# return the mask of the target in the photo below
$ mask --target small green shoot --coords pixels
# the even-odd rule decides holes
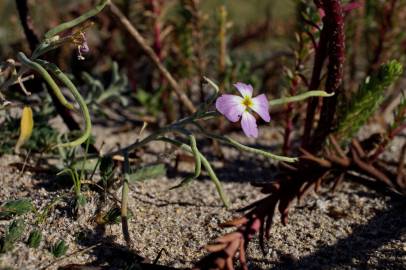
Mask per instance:
[[[41,242],[42,238],[42,234],[39,230],[35,229],[32,231],[31,232],[27,241],[27,245],[31,248],[33,248],[37,249],[39,246]]]
[[[386,89],[394,83],[400,76],[403,72],[403,67],[398,61],[394,60],[381,66],[377,73],[368,78],[363,82],[358,91],[351,99],[348,106],[341,112],[336,137],[343,141],[346,141],[353,137],[358,131],[377,110],[384,99]]]
[[[23,220],[19,219],[17,219],[12,222],[8,227],[7,231],[4,236],[0,240],[0,253],[4,253],[9,251],[13,249],[14,245],[22,236],[25,230],[26,225]]]
[[[98,224],[103,225],[110,225],[119,224],[121,221],[121,209],[118,207],[113,207],[106,212],[107,213],[102,214],[100,218],[97,221]],[[129,220],[130,219],[133,217],[133,213],[130,211],[128,211],[127,219]]]
[[[54,257],[58,258],[65,255],[68,249],[68,245],[66,244],[64,240],[59,240],[56,244],[51,247],[51,250],[50,250]]]
[[[115,168],[115,164],[112,158],[110,157],[102,157],[100,163],[99,170],[103,185],[105,189],[110,186],[113,180]]]
[[[19,216],[29,212],[33,210],[34,208],[30,199],[18,199],[16,200],[8,201],[3,204],[0,208],[0,220],[5,219],[9,219],[15,216]]]

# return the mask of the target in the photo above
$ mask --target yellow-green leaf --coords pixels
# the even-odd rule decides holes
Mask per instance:
[[[19,154],[21,146],[26,142],[27,142],[30,137],[31,136],[34,124],[33,117],[32,109],[28,106],[25,106],[23,109],[20,125],[20,135],[15,147],[15,152]]]

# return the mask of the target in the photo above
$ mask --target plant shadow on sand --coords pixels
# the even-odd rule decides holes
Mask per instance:
[[[339,239],[334,245],[326,246],[320,246],[318,250],[313,253],[296,260],[287,257],[279,262],[275,261],[259,260],[251,260],[254,264],[259,263],[266,263],[274,266],[267,268],[254,267],[250,269],[271,269],[275,270],[294,269],[406,269],[406,264],[401,258],[405,258],[406,251],[399,250],[395,251],[391,250],[389,255],[372,262],[369,261],[369,254],[382,247],[391,241],[400,239],[406,236],[406,201],[398,197],[392,197],[389,203],[389,209],[378,211],[375,216],[367,224],[359,225],[353,228],[353,232],[350,236],[343,239]],[[102,243],[91,250],[91,254],[97,258],[85,265],[92,266],[100,266],[100,269],[122,269],[137,265],[137,263],[144,269],[163,270],[176,269],[147,262],[140,256],[123,245],[115,243],[113,238],[104,236],[103,229],[99,228],[93,231],[88,231],[84,232],[84,239],[80,244],[85,247],[89,247],[98,243]],[[60,267],[59,269],[69,269]]]
[[[222,147],[222,155],[227,155],[227,158],[220,157],[213,154],[209,144],[201,144],[205,146],[202,151],[211,163],[221,162],[221,166],[215,165],[214,169],[221,182],[228,183],[249,183],[259,181],[268,181],[272,179],[272,175],[278,170],[275,167],[275,162],[264,157],[253,154],[251,155],[243,155],[237,150],[231,147]],[[168,170],[168,178],[184,177],[191,174],[176,168],[170,167]],[[254,145],[246,144],[250,147],[264,149],[264,150],[276,153],[275,147],[264,146],[256,144]],[[210,180],[203,169],[203,175],[198,179],[205,180]],[[193,168],[194,164],[193,158],[187,161],[190,165],[189,168]]]
[[[396,250],[391,249],[389,254],[383,258],[379,258],[373,261],[370,260],[370,255],[387,244],[393,241],[401,242],[406,236],[406,199],[393,195],[388,203],[389,208],[384,210],[378,211],[374,217],[365,224],[355,226],[350,236],[339,240],[333,245],[319,247],[317,251],[313,253],[296,260],[288,260],[278,263],[270,269],[278,270],[291,269],[406,269],[406,250],[400,248]]]
[[[104,229],[99,228],[94,231],[87,230],[83,232],[83,238],[79,243],[86,248],[91,248],[90,254],[94,256],[94,260],[83,265],[67,265],[59,267],[60,270],[83,269],[96,269],[98,270],[107,269],[111,270],[128,269],[163,270],[167,270],[176,269],[169,267],[160,265],[156,263],[151,263],[147,261],[141,256],[127,247],[123,245],[114,242],[115,237],[105,236],[103,232]]]
[[[339,239],[332,245],[322,245],[314,252],[298,259],[285,258],[281,257],[279,261],[262,259],[251,259],[252,264],[266,264],[270,267],[252,269],[376,269],[406,269],[406,250],[402,247],[385,251],[385,245],[395,242],[397,244],[406,238],[406,200],[393,194],[387,202],[388,207],[384,210],[380,210],[365,224],[352,226],[352,232],[348,237]],[[115,243],[113,239],[104,235],[100,228],[83,232],[88,236],[80,243],[84,248],[101,243],[89,252],[97,258],[87,265],[104,267],[99,269],[118,269],[129,266],[131,262],[142,262],[143,258],[125,246]],[[225,182],[239,182],[262,181],[272,179],[272,164],[257,158],[242,158],[238,156],[230,159],[220,167],[216,168],[216,172],[221,180]],[[60,190],[69,186],[63,182],[57,183],[55,177],[33,174],[33,178],[42,179],[34,188],[44,188],[50,191]],[[154,265],[150,263],[143,262],[143,269],[174,269],[169,267]],[[357,191],[359,196],[366,198],[374,196],[367,192]],[[178,171],[176,177],[187,175],[185,171]],[[380,189],[378,196],[384,196],[389,194]],[[378,250],[380,254],[371,259],[371,254]],[[206,175],[198,181],[209,181]],[[162,202],[163,207],[171,202]],[[272,248],[272,240],[268,243]],[[244,168],[253,168],[248,171]]]

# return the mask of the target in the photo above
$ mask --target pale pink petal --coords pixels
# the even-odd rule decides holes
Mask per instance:
[[[318,10],[320,18],[323,19],[325,16],[325,11],[321,8],[318,9]]]
[[[244,111],[243,115],[242,113],[242,117],[241,124],[243,131],[247,137],[252,137],[257,138],[258,136],[258,130],[255,117],[247,111]]]
[[[361,3],[355,2],[351,2],[353,3],[349,3],[343,6],[342,9],[344,13],[347,13],[353,10],[361,7],[362,5]]]
[[[238,122],[242,114],[245,111],[246,107],[242,104],[243,100],[241,97],[234,95],[225,94],[216,99],[216,103],[215,105],[217,110],[226,117],[229,121],[234,122]]]
[[[252,99],[253,104],[251,107],[251,109],[257,113],[264,121],[269,122],[270,120],[269,108],[269,104],[265,94],[262,94]]]
[[[243,97],[249,96],[247,97],[252,97],[253,89],[253,87],[251,85],[242,83],[240,82],[238,82],[234,84],[234,85]]]

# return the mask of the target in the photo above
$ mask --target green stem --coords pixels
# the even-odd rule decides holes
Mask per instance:
[[[128,152],[124,151],[123,150],[124,161],[123,168],[123,172],[124,176],[122,190],[121,211],[122,228],[125,241],[126,241],[128,246],[131,246],[131,239],[128,227],[128,198],[129,190],[130,168],[128,155]]]
[[[61,144],[56,147],[74,147],[79,145],[83,143],[90,137],[91,133],[91,121],[89,111],[87,105],[74,84],[72,82],[57,66],[53,64],[43,60],[34,60],[38,63],[42,65],[61,81],[61,82],[65,84],[70,91],[81,108],[82,114],[85,120],[85,129],[80,137],[73,141],[66,143]]]
[[[223,190],[221,183],[217,176],[208,160],[200,153],[199,152],[199,156],[201,160],[202,165],[204,166],[209,176],[214,184],[219,195],[223,203],[226,208],[230,208],[230,205],[229,200],[227,196]],[[160,137],[159,140],[169,143],[170,143],[178,147],[187,152],[192,153],[194,152],[190,146],[179,141],[164,137]]]
[[[172,131],[175,131],[181,127],[191,123],[194,123],[195,120],[206,120],[214,117],[218,115],[218,113],[214,111],[210,111],[205,113],[198,116],[194,115],[187,117],[167,126],[156,131],[140,141],[138,140],[134,143],[122,149],[112,152],[104,155],[106,156],[110,156],[110,157],[115,155],[120,154],[124,151],[130,152],[135,149],[139,148],[149,143],[150,142],[155,140],[160,136]],[[92,156],[95,157],[99,157],[97,156]]]
[[[80,24],[85,21],[101,12],[104,8],[109,2],[109,0],[102,0],[101,2],[92,9],[85,13],[79,17],[67,22],[61,24],[48,31],[45,35],[45,38],[49,39],[50,38],[58,34],[59,33],[74,27]]]
[[[61,91],[59,87],[46,70],[39,64],[35,62],[30,60],[24,53],[20,52],[17,55],[18,60],[24,65],[31,69],[32,69],[41,75],[51,88],[55,95],[62,105],[71,110],[74,109],[74,106],[66,100]]]
[[[202,126],[195,122],[193,122],[194,125],[199,128],[202,133],[206,136],[215,139],[233,146],[238,149],[243,151],[261,155],[275,160],[287,162],[294,162],[298,161],[298,158],[294,157],[289,157],[277,155],[264,150],[259,149],[250,147],[242,144],[234,140],[227,136],[222,136],[215,134],[210,133],[205,130]]]
[[[180,184],[175,186],[170,189],[173,189],[178,188],[188,184],[189,183],[193,180],[199,177],[201,173],[201,163],[200,152],[197,147],[197,143],[195,137],[191,134],[188,135],[190,141],[190,145],[192,152],[193,155],[195,159],[195,170],[193,175],[188,176],[182,180]]]
[[[277,155],[271,153],[263,150],[249,147],[238,142],[234,140],[229,137],[226,136],[224,137],[226,142],[232,145],[236,148],[240,150],[265,156],[275,160],[287,162],[294,162],[298,161],[298,158],[294,157],[289,157]]]
[[[269,101],[269,105],[272,106],[282,105],[288,103],[301,101],[311,97],[330,97],[334,95],[334,93],[328,93],[324,91],[318,90],[314,90],[312,91],[308,91],[302,94],[296,95],[297,96],[286,97]]]

